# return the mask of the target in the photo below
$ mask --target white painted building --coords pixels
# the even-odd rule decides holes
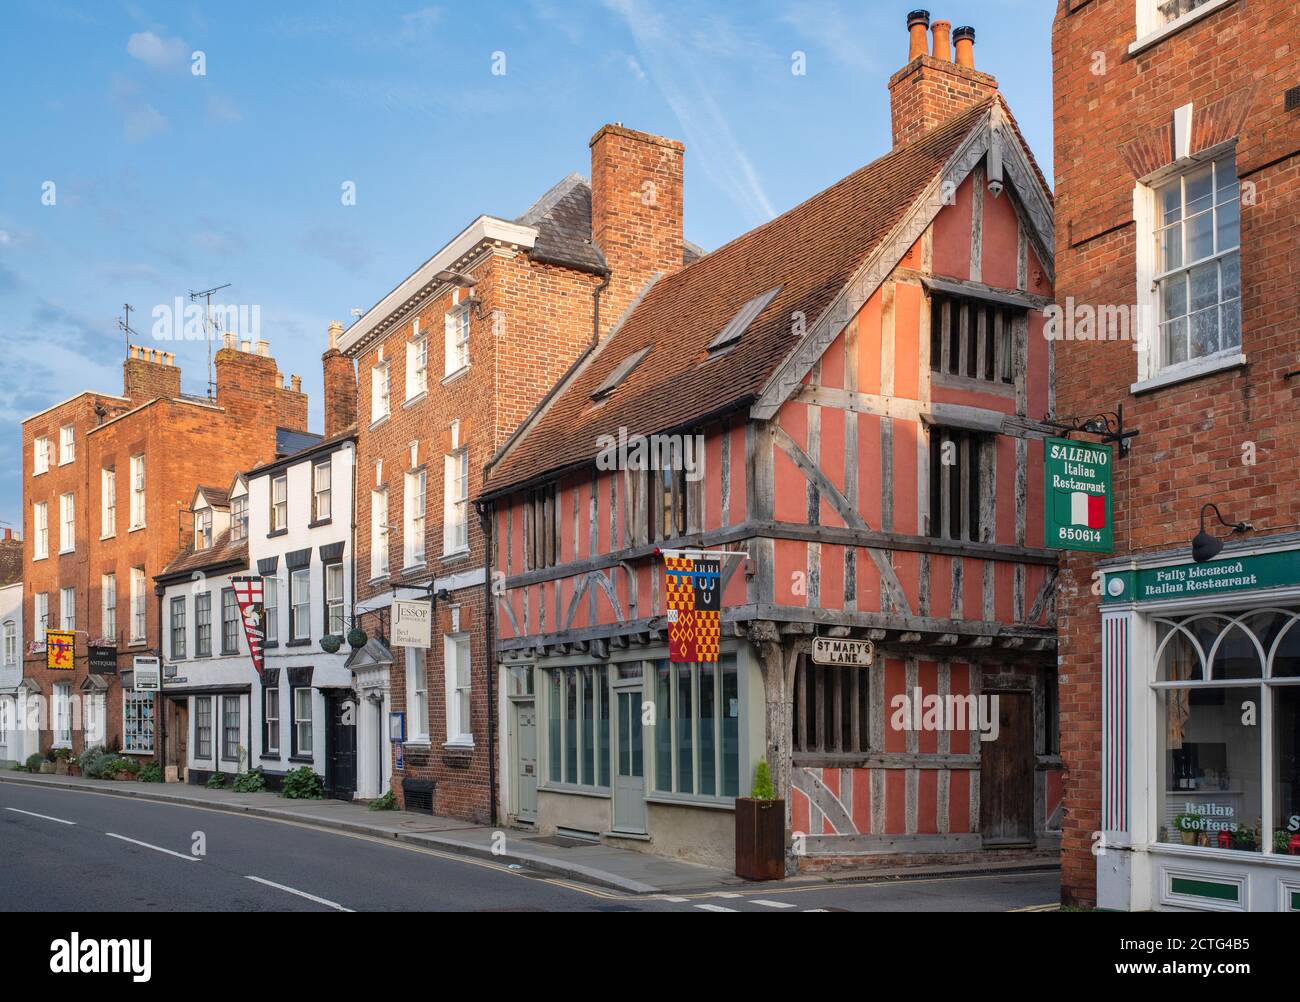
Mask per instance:
[[[22,674],[23,627],[22,618],[22,580],[0,588],[0,768],[7,768],[11,763],[24,761],[27,756],[37,751],[38,731],[28,729],[23,725],[31,718],[28,709],[29,690],[23,685]]]

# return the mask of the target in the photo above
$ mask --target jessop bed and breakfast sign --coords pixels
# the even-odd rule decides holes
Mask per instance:
[[[1108,553],[1113,550],[1113,486],[1112,482],[1113,452],[1110,446],[1052,438],[1045,440],[1045,528],[1046,546],[1050,548]]]

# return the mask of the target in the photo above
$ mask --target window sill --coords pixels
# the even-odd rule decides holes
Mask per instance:
[[[380,427],[388,421],[390,416],[389,414],[385,414],[376,419],[368,426],[368,430],[373,431]]]
[[[644,799],[647,803],[652,803],[683,807],[692,807],[715,810],[734,811],[734,798],[698,798],[688,795],[678,795],[657,792],[645,794]]]
[[[412,395],[408,396],[401,405],[403,409],[409,408],[427,399],[427,388]]]
[[[312,642],[310,638],[305,639],[289,640],[285,642],[285,647],[297,647],[310,646]]]
[[[1172,856],[1205,860],[1213,859],[1232,864],[1253,863],[1270,863],[1295,869],[1300,867],[1300,857],[1274,853],[1253,852],[1242,850],[1221,849],[1216,847],[1190,846],[1171,843],[1154,842],[1147,845],[1147,851],[1159,855],[1166,854]]]
[[[426,737],[418,737],[420,738],[409,739],[400,743],[404,749],[429,750],[432,746],[430,740]]]
[[[147,526],[143,524],[133,525],[128,528],[128,533],[132,533],[145,530]]]
[[[290,755],[287,761],[303,764],[313,764],[315,759],[311,756],[295,755]]]
[[[471,740],[467,741],[459,740],[455,741],[444,742],[442,746],[444,750],[452,752],[463,752],[467,753],[475,751],[475,743]]]
[[[268,752],[260,755],[259,758],[263,761],[280,761],[281,757],[277,750],[268,750]]]
[[[466,545],[465,547],[449,551],[445,551],[442,555],[441,559],[445,562],[462,560],[470,555],[470,548]]]
[[[35,562],[44,560],[48,559],[48,554],[49,553],[37,556],[33,556],[32,561]]]
[[[289,533],[287,528],[272,530],[267,533],[267,537],[268,539],[286,535]]]
[[[1134,56],[1158,44],[1218,10],[1233,4],[1237,0],[1210,0],[1210,2],[1181,16],[1173,21],[1134,41],[1128,48],[1128,55]]]
[[[264,641],[263,646],[263,650],[278,649],[280,645],[278,641]]]
[[[101,542],[109,540],[114,539],[116,535],[115,531],[107,534],[103,534],[98,538]]]
[[[1145,380],[1131,384],[1130,391],[1135,396],[1213,374],[1241,367],[1247,364],[1247,357],[1242,353],[1238,352],[1234,354],[1216,356],[1187,363],[1165,369],[1156,375]]]
[[[327,518],[312,521],[308,523],[307,528],[312,529],[332,524],[332,516]]]
[[[71,555],[75,553],[75,548],[71,548],[69,549],[60,549],[57,554],[61,556],[66,555]]]
[[[607,787],[599,787],[581,786],[573,784],[557,783],[550,783],[539,787],[539,793],[546,793],[581,796],[602,799],[611,799],[612,791]]]
[[[462,377],[469,372],[471,365],[467,364],[445,375],[440,381],[443,386],[448,386],[457,381]]]

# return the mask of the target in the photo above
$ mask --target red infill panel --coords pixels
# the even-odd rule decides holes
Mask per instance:
[[[845,412],[837,408],[824,407],[820,411],[820,455],[819,466],[836,489],[843,495],[845,483],[844,477],[845,437]],[[819,506],[821,525],[843,527],[845,523],[831,503],[823,497]]]
[[[955,203],[941,209],[934,222],[933,268],[936,275],[951,277],[966,280],[970,279],[970,259],[972,224],[972,178],[968,177],[955,192]]]
[[[983,201],[983,241],[981,259],[982,281],[997,288],[1014,290],[1018,287],[1019,221],[1010,197],[1006,193],[995,199],[986,186],[982,193]]]
[[[917,399],[919,395],[919,376],[920,313],[924,294],[918,285],[895,284],[894,395],[899,398]]]

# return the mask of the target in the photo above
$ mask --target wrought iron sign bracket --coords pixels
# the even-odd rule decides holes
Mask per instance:
[[[1042,422],[1061,431],[1066,439],[1073,433],[1097,435],[1104,444],[1118,444],[1118,456],[1122,458],[1127,456],[1131,447],[1131,440],[1140,434],[1139,429],[1125,428],[1124,419],[1124,408],[1122,402],[1114,412],[1102,412],[1086,418],[1074,418],[1061,421],[1048,416]]]

